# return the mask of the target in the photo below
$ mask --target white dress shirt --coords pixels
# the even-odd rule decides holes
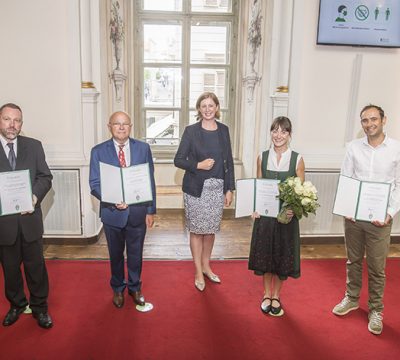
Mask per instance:
[[[130,165],[130,154],[129,139],[122,145],[124,145],[123,150],[125,157],[125,162],[127,167],[131,166]],[[113,141],[116,151],[118,157],[119,154],[120,146],[121,145],[123,144],[118,144],[114,139]]]
[[[290,162],[292,151],[289,147],[285,152],[281,153],[281,158],[278,165],[277,156],[277,154],[272,146],[269,150],[269,153],[267,166],[267,170],[276,171],[281,172],[288,171],[290,166]],[[301,160],[302,156],[299,154],[297,158],[296,167],[296,171],[298,166],[300,160]],[[261,153],[260,158],[262,161],[262,155]]]
[[[385,135],[384,141],[376,147],[372,147],[368,142],[367,137],[353,140],[348,144],[347,149],[341,170],[341,174],[347,176],[363,181],[385,182],[391,184],[391,191],[387,213],[393,218],[396,213],[400,210],[400,142],[390,138]]]
[[[13,149],[14,149],[15,156],[17,157],[17,138],[12,141],[10,141],[6,140],[3,136],[0,135],[0,141],[3,148],[5,152],[7,159],[9,154],[10,149],[8,145],[6,145],[10,142],[12,142],[14,145]]]

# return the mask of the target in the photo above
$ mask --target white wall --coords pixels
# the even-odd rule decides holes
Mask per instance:
[[[21,106],[24,116],[23,134],[41,140],[44,147],[48,164],[52,168],[68,168],[80,170],[80,197],[78,201],[82,209],[82,236],[89,237],[97,234],[100,227],[96,202],[90,197],[88,182],[88,165],[89,161],[87,148],[91,148],[95,142],[94,138],[87,135],[96,132],[95,118],[91,118],[90,129],[87,121],[83,122],[82,109],[80,27],[80,0],[74,0],[2,0],[0,4],[0,13],[3,19],[0,23],[1,45],[0,67],[1,71],[0,103],[15,102]],[[63,219],[63,206],[58,199],[62,198],[62,194],[50,192],[44,204],[44,213],[56,208],[56,218]],[[100,62],[99,55],[92,62],[97,66]],[[98,73],[94,73],[94,80],[99,79]],[[81,215],[81,209],[77,208],[76,210]],[[97,5],[92,1],[95,10]]]
[[[363,106],[372,103],[382,106],[388,117],[387,131],[390,136],[400,139],[400,126],[399,122],[400,110],[400,50],[394,49],[361,48],[342,46],[328,46],[316,45],[319,0],[295,0],[294,5],[294,16],[289,89],[290,93],[289,108],[289,116],[293,119],[294,125],[293,146],[304,154],[307,168],[339,168],[343,157],[345,141],[361,135],[359,119],[359,112]]]
[[[15,102],[21,106],[24,114],[23,134],[40,139],[44,145],[49,163],[56,166],[63,160],[83,160],[82,145],[82,133],[80,87],[81,87],[80,70],[79,24],[79,0],[34,0],[9,0],[0,2],[0,13],[2,18],[0,22],[1,46],[0,66],[1,72],[0,103]]]
[[[109,0],[89,0],[102,9],[98,22],[93,22],[92,26],[101,38],[91,46],[102,46],[102,51],[93,51],[94,74],[93,79],[102,99],[100,106],[102,114],[90,124],[82,120],[80,45],[80,0],[1,0],[0,5],[2,19],[0,23],[1,45],[0,67],[1,71],[0,103],[13,102],[20,104],[24,112],[24,134],[42,140],[51,167],[72,167],[81,169],[81,185],[84,225],[88,218],[92,219],[83,234],[91,236],[98,228],[95,203],[89,195],[87,164],[89,160],[85,151],[92,142],[102,141],[98,136],[108,137],[104,131],[104,125],[113,106],[110,91],[111,86],[107,72],[113,67],[108,64],[111,60],[106,6]],[[381,105],[387,111],[388,121],[387,131],[391,136],[400,139],[400,70],[400,50],[360,48],[315,45],[316,37],[319,0],[285,0],[286,4],[294,4],[294,13],[288,10],[282,16],[286,19],[293,19],[293,35],[288,53],[289,75],[288,114],[294,124],[293,147],[304,155],[307,169],[338,169],[343,159],[345,141],[358,135],[360,130],[358,114],[361,107],[371,102]],[[259,67],[262,83],[256,86],[254,101],[250,108],[246,100],[236,99],[244,114],[255,112],[254,121],[243,121],[243,127],[237,129],[241,136],[239,158],[244,165],[236,165],[237,177],[254,175],[256,155],[269,143],[268,127],[274,114],[272,98],[275,87],[282,84],[274,77],[283,41],[290,41],[284,36],[274,43],[277,34],[268,32],[280,28],[282,18],[268,15],[284,0],[266,0],[263,4],[265,11],[263,29],[264,48],[260,49],[261,63]],[[166,195],[159,197],[159,207],[182,207],[182,197],[178,190],[182,174],[170,163],[156,163],[156,180]],[[242,46],[246,46],[248,19],[240,26]],[[239,94],[247,95],[241,79],[246,75],[243,69],[238,70]],[[87,127],[93,125],[94,136],[84,139],[84,133],[91,133]],[[246,67],[247,53],[243,50],[242,67]],[[285,99],[278,112],[284,113]],[[255,127],[249,131],[243,131],[250,125]],[[134,79],[130,78],[128,84],[134,84]],[[244,12],[241,20],[249,15]],[[247,0],[249,8],[253,1]]]

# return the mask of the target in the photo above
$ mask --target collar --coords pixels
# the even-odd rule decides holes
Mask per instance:
[[[289,146],[288,146],[287,150],[286,150],[282,153],[280,154],[283,156],[289,153],[290,151],[291,153],[291,150]],[[276,151],[274,149],[273,143],[272,146],[270,148],[270,152],[275,155],[276,155]]]
[[[373,147],[369,144],[367,136],[364,136],[362,139],[362,143],[367,146],[369,147],[376,148],[382,146],[388,146],[388,142],[390,142],[390,140],[386,133],[384,133],[385,136],[382,142],[382,143],[375,147]]]
[[[6,140],[1,134],[0,136],[0,140],[3,147],[4,149],[7,145],[7,144],[11,142],[15,144],[14,145],[16,144],[17,140],[18,137],[11,141]]]
[[[114,140],[116,139],[112,139],[113,142],[116,147],[119,147],[120,145],[124,145],[124,147],[125,149],[129,147],[129,145],[130,139],[128,138],[126,142],[123,144],[119,144],[119,143]]]

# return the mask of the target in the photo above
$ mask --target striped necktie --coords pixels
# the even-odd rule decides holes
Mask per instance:
[[[8,156],[8,160],[13,171],[16,167],[16,156],[14,150],[14,143],[10,142],[11,143],[7,143],[7,145],[10,149]]]

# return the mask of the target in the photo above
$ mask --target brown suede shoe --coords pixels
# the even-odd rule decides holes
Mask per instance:
[[[113,299],[113,304],[118,308],[122,308],[124,304],[124,296],[122,292],[114,292]]]
[[[138,291],[129,291],[129,295],[132,296],[132,297],[134,301],[137,305],[144,306],[145,304],[145,299],[143,295],[140,290]]]

